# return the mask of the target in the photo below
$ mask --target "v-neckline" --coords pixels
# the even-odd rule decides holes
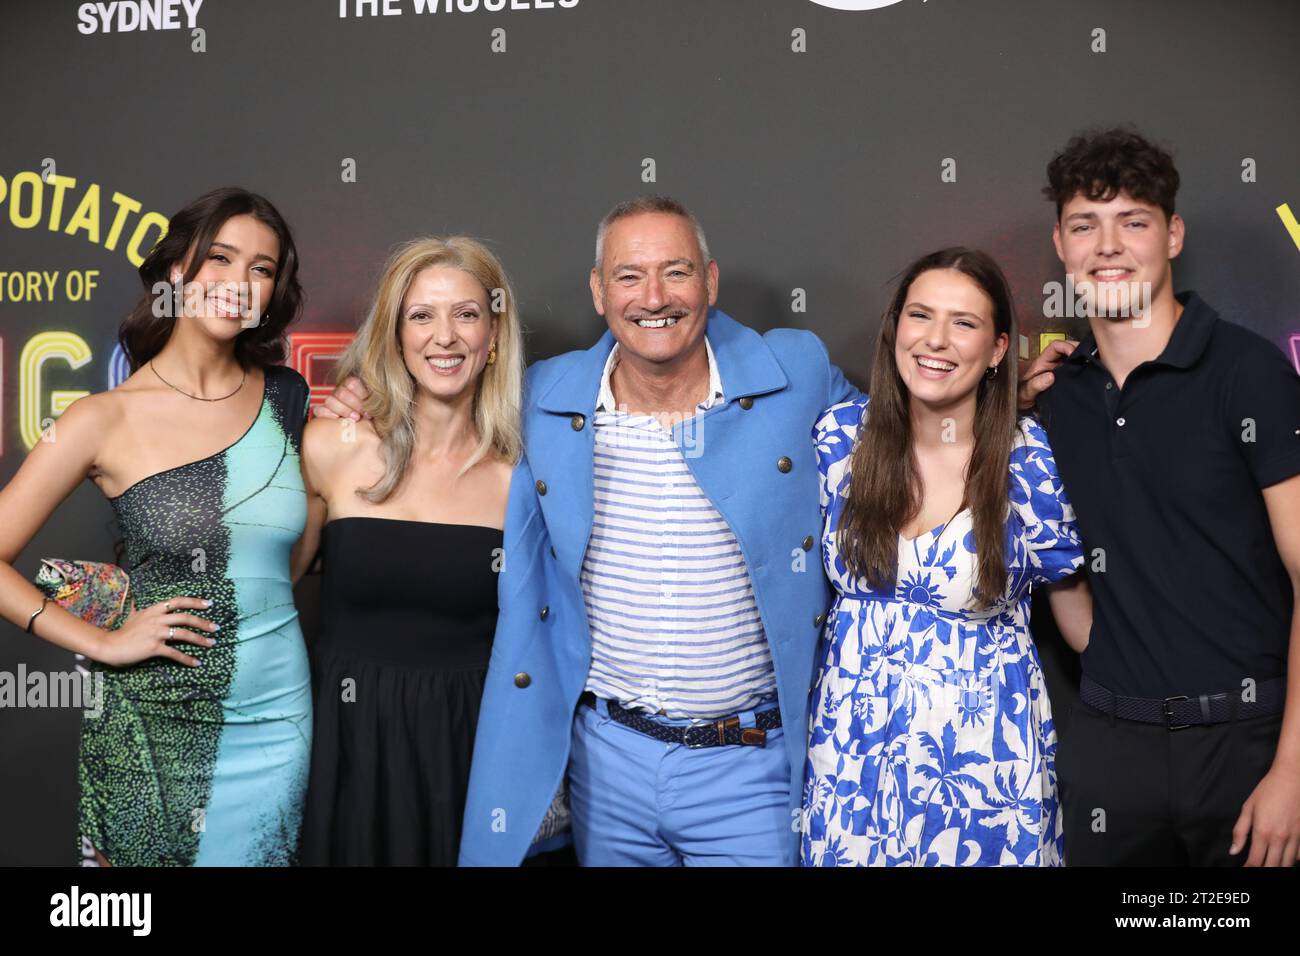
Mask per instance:
[[[922,532],[912,539],[905,536],[900,532],[899,537],[902,541],[909,545],[914,545],[922,539],[938,532],[937,540],[942,537],[943,532],[959,517],[964,513],[970,510],[969,507],[959,507],[959,510],[952,515],[944,522],[927,531]]]

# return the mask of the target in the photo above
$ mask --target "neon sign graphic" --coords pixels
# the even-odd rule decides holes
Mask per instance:
[[[72,370],[82,369],[95,357],[95,351],[80,334],[68,330],[48,330],[37,333],[24,344],[18,361],[18,432],[25,450],[30,450],[41,438],[43,431],[75,401],[91,393],[90,389],[70,388],[47,388],[45,382],[50,365],[55,362]],[[340,358],[354,337],[353,331],[300,332],[289,335],[290,353],[286,364],[300,373],[309,382],[312,407],[323,402],[333,389],[329,367]],[[115,343],[110,355],[104,374],[107,388],[115,388],[130,375],[129,363],[120,345]],[[0,420],[4,414],[4,340],[0,336]]]

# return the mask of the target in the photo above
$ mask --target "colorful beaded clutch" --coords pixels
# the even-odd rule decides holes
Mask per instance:
[[[108,630],[116,628],[130,613],[129,575],[119,565],[96,562],[47,559],[43,560],[34,581],[39,590],[66,610],[93,625]]]

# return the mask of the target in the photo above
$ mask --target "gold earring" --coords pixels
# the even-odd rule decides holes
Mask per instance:
[[[487,365],[495,364],[497,357],[495,342],[493,343],[489,350],[487,358]]]

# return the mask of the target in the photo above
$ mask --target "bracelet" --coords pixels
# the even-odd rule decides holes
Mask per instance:
[[[42,606],[32,613],[27,624],[26,629],[27,633],[33,633],[33,627],[35,619],[44,611],[50,599],[47,595],[43,600]]]

